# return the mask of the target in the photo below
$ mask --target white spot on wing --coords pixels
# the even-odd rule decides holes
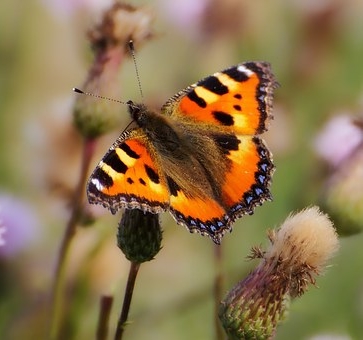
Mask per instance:
[[[250,70],[243,65],[239,65],[237,68],[238,71],[245,74],[250,77],[251,76],[255,73],[254,72]]]
[[[92,178],[91,181],[92,185],[93,183],[97,189],[97,190],[101,191],[105,188],[104,187],[100,182],[98,179],[94,178]]]

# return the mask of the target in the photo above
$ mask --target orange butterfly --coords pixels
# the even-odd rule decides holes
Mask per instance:
[[[154,213],[160,213],[168,209],[178,224],[186,226],[190,231],[209,236],[215,243],[219,244],[224,234],[235,220],[245,214],[252,214],[254,207],[271,198],[269,187],[274,167],[271,154],[259,135],[267,130],[267,123],[271,117],[273,92],[278,85],[267,62],[245,62],[216,73],[184,89],[166,102],[159,113],[148,110],[145,105],[128,102],[129,113],[137,126],[122,133],[99,163],[89,179],[87,192],[90,203],[101,204],[114,213],[121,208],[131,209],[135,208]]]

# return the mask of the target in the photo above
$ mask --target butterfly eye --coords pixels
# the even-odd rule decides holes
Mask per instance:
[[[129,101],[127,103],[129,112],[131,116],[132,119],[140,126],[146,125],[145,124],[145,107],[141,104],[142,105],[133,103],[135,102]]]
[[[136,116],[140,111],[141,110],[139,106],[134,104],[130,99],[126,104],[128,105],[128,108],[130,113],[133,118],[135,118],[135,114]]]
[[[133,101],[130,100],[126,102],[126,104],[129,108],[130,110],[137,107],[135,105],[133,102]]]

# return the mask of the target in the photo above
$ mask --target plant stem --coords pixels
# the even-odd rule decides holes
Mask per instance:
[[[215,268],[216,272],[214,286],[214,294],[215,306],[214,319],[216,339],[219,340],[224,340],[224,332],[222,328],[218,313],[219,309],[220,302],[222,301],[223,278],[222,267],[222,245],[215,245],[214,248]]]
[[[91,139],[86,139],[83,141],[82,158],[79,180],[73,196],[71,207],[71,214],[67,224],[66,228],[60,248],[56,266],[50,301],[51,305],[49,336],[51,340],[59,339],[61,327],[62,314],[64,307],[63,303],[66,299],[62,299],[65,277],[65,267],[67,260],[67,256],[70,248],[71,242],[75,234],[77,225],[82,207],[82,205],[90,161],[94,152],[95,140]]]
[[[125,292],[123,304],[121,313],[118,321],[115,335],[114,340],[121,340],[122,338],[128,317],[129,312],[132,298],[135,285],[136,278],[140,267],[140,263],[131,262],[128,279]]]
[[[100,311],[97,330],[96,339],[97,340],[105,340],[107,339],[108,331],[109,325],[108,327],[109,321],[110,313],[113,301],[113,297],[111,296],[103,296],[101,297],[100,306]]]

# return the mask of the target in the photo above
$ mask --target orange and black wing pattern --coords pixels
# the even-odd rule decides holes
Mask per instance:
[[[152,148],[142,130],[136,129],[124,133],[112,146],[100,162],[92,174],[88,182],[87,190],[89,202],[96,204],[101,204],[109,209],[113,213],[122,208],[127,208],[131,209],[136,208],[154,213],[158,213],[164,211],[169,204],[169,189],[161,171],[155,163],[149,148]]]

